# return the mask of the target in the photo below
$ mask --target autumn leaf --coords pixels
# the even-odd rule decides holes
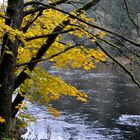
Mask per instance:
[[[0,123],[5,123],[5,119],[4,118],[0,116]]]

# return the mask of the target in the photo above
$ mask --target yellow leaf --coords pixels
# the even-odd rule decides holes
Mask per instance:
[[[0,116],[0,123],[5,123],[5,119]]]
[[[49,112],[50,113],[55,117],[58,117],[60,114],[61,113],[57,110],[51,107],[50,106],[48,110]]]

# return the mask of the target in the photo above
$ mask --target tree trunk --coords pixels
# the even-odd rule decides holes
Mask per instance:
[[[4,123],[0,123],[0,139],[4,136],[8,135],[9,128],[10,126],[11,117],[11,113],[12,95],[14,90],[15,74],[16,61],[18,49],[18,45],[19,43],[18,39],[13,43],[8,39],[8,35],[5,35],[3,38],[3,42],[1,54],[0,63],[0,116],[6,120],[6,122]],[[8,25],[15,29],[19,29],[21,25],[23,8],[23,0],[8,0],[7,15],[10,19],[8,19],[4,22]],[[5,51],[10,51],[13,55],[10,54]]]

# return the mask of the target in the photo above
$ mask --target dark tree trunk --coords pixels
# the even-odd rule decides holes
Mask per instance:
[[[0,123],[0,138],[6,135],[8,135],[9,127],[10,127],[11,113],[12,95],[13,91],[14,91],[15,73],[16,60],[17,56],[18,46],[18,39],[13,43],[8,39],[8,35],[5,35],[3,38],[3,42],[1,55],[0,62],[0,116],[6,120],[6,122],[4,123]],[[8,3],[7,12],[7,16],[11,19],[8,19],[4,22],[8,25],[15,29],[19,29],[21,25],[23,8],[23,0],[9,0]],[[6,51],[10,51],[12,54],[12,55],[6,52]]]

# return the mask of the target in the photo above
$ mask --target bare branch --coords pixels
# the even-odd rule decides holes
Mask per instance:
[[[137,57],[140,57],[140,54],[139,54],[135,52],[129,48],[121,41],[119,39],[109,35],[107,35],[107,36],[116,40],[126,49],[131,53]]]
[[[118,46],[112,43],[105,39],[102,39],[97,36],[95,37],[107,44],[114,48],[118,49],[123,56],[124,56],[132,62],[133,62],[139,66],[140,66],[140,64],[134,60],[130,58],[130,57],[126,55],[122,49],[123,48],[121,48]]]
[[[123,65],[116,59],[110,54],[101,46],[99,42],[95,41],[95,42],[99,47],[109,58],[113,60],[113,62],[114,62],[122,68],[131,78],[134,83],[140,88],[140,84],[139,81],[136,80],[134,76],[129,69],[128,69]]]

